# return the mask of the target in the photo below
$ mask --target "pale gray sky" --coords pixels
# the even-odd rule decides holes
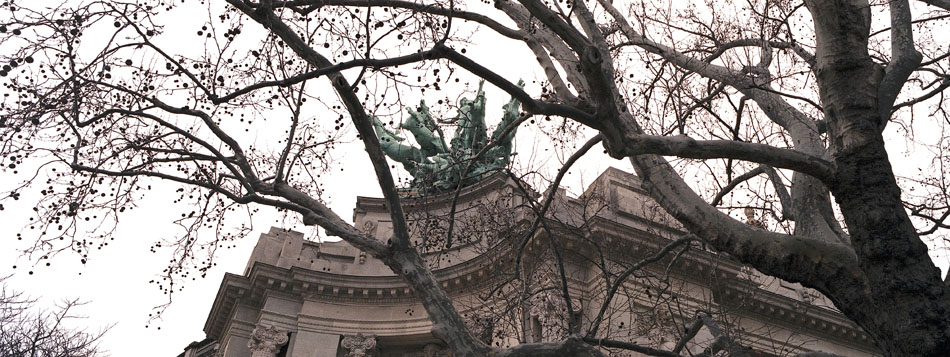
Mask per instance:
[[[224,273],[242,273],[249,255],[259,235],[273,226],[287,228],[272,211],[264,210],[254,218],[252,234],[236,242],[236,248],[223,251],[207,277],[188,282],[183,292],[176,293],[173,305],[166,311],[162,320],[145,327],[153,307],[166,302],[166,297],[149,280],[158,277],[170,256],[168,249],[153,253],[148,250],[154,242],[182,232],[172,221],[178,213],[169,207],[174,186],[155,185],[155,189],[132,214],[122,216],[114,241],[93,256],[85,266],[79,265],[79,257],[67,253],[53,260],[50,267],[32,266],[34,261],[16,254],[26,242],[16,241],[15,235],[23,227],[30,212],[30,197],[26,196],[16,205],[8,204],[0,216],[0,276],[14,274],[7,282],[10,287],[41,298],[40,305],[48,306],[61,299],[77,297],[90,302],[78,311],[89,318],[76,323],[92,329],[114,323],[115,327],[107,334],[102,346],[111,351],[113,356],[176,356],[190,341],[204,339],[202,328]],[[338,168],[323,178],[329,191],[327,198],[335,212],[349,221],[357,195],[379,196],[372,170],[359,143],[341,146],[338,166],[346,169],[341,172]],[[538,75],[528,73],[512,59],[533,57],[527,50],[491,37],[478,37],[467,53],[510,79],[524,78],[529,81]],[[552,172],[557,169],[558,157],[529,130],[521,130],[517,139],[518,163],[523,167],[545,167]],[[608,158],[597,148],[578,164],[566,182],[575,193],[611,165],[630,172],[629,163]],[[929,164],[911,156],[904,158],[903,152],[911,151],[901,140],[888,143],[897,171],[913,170]],[[177,49],[201,49],[187,43],[193,36],[193,27],[184,26],[169,27],[162,39]],[[501,105],[509,99],[495,88],[488,88],[488,106],[489,126],[498,122]],[[206,12],[176,12],[177,24],[187,24],[190,17],[201,23]],[[0,192],[14,183],[9,176],[0,176]],[[936,260],[946,271],[947,258]],[[931,135],[923,128],[917,135]],[[255,23],[247,22],[246,28],[257,27]]]
[[[14,274],[7,282],[10,287],[41,299],[39,306],[50,306],[59,300],[77,297],[89,302],[76,312],[89,317],[74,324],[92,330],[111,324],[116,325],[105,337],[102,346],[114,356],[175,356],[190,342],[204,338],[203,326],[225,272],[241,274],[259,235],[273,226],[288,228],[272,210],[264,209],[254,217],[252,233],[235,243],[235,248],[220,251],[216,267],[210,270],[206,278],[186,282],[185,289],[175,294],[173,304],[165,312],[162,319],[145,328],[153,307],[166,302],[166,297],[150,280],[158,278],[171,254],[168,248],[152,254],[149,249],[155,242],[181,233],[182,229],[172,223],[180,211],[171,202],[176,186],[153,183],[153,189],[132,213],[122,216],[113,241],[100,251],[95,251],[85,266],[79,263],[79,256],[66,253],[52,260],[50,267],[33,265],[35,260],[17,255],[29,242],[15,240],[15,236],[27,222],[32,204],[28,194],[15,203],[5,203],[6,209],[0,212],[0,263],[0,276]],[[380,196],[373,171],[359,142],[339,147],[337,167],[322,178],[328,191],[327,198],[335,212],[349,222],[357,195]],[[532,58],[528,51],[493,38],[478,38],[480,46],[470,46],[467,54],[494,68],[513,81],[522,78],[530,82],[534,77],[518,66],[512,65],[511,58]],[[516,165],[523,167],[543,167],[556,171],[565,154],[558,157],[552,148],[544,144],[528,129],[522,129],[516,140]],[[575,191],[594,179],[610,165],[629,170],[629,163],[609,159],[596,148],[589,154],[590,158],[579,164],[566,181]],[[191,26],[176,26],[160,38],[176,50],[200,50],[200,44],[188,44],[194,38]],[[494,126],[500,118],[501,108],[509,96],[486,84],[488,125]],[[6,175],[0,177],[0,189],[7,189],[18,180],[27,178],[25,168],[16,179]],[[200,24],[202,13],[193,11],[171,14],[177,17],[193,17]],[[267,137],[266,132],[249,134],[254,137]],[[309,234],[311,227],[295,227]],[[247,23],[246,29],[257,27],[256,23]],[[399,169],[396,174],[406,177]]]
[[[178,211],[168,211],[168,198],[173,190],[166,186],[169,195],[159,191],[141,203],[134,214],[123,216],[113,242],[101,251],[96,251],[85,267],[78,263],[78,257],[67,254],[53,260],[50,267],[40,266],[32,267],[29,260],[18,257],[12,248],[17,247],[14,236],[26,218],[16,213],[29,205],[27,199],[21,199],[22,207],[9,207],[0,214],[4,223],[0,228],[0,263],[0,275],[15,274],[7,281],[11,287],[42,298],[41,305],[49,305],[60,299],[78,297],[90,302],[78,311],[90,318],[78,322],[92,329],[112,323],[117,325],[106,335],[103,346],[115,356],[175,356],[190,342],[204,338],[203,326],[225,272],[241,274],[257,238],[272,226],[282,226],[276,214],[264,210],[255,216],[253,233],[236,242],[237,248],[221,251],[217,266],[211,270],[206,278],[186,282],[185,290],[175,294],[174,302],[161,321],[145,329],[152,307],[165,302],[165,295],[148,281],[157,277],[170,257],[167,249],[152,254],[148,249],[157,240],[181,232],[181,228],[171,223]],[[357,195],[380,197],[378,188],[363,151],[355,148],[347,152],[341,163],[347,168],[328,177],[326,187],[331,188],[331,208],[349,222]],[[573,187],[582,187],[580,182],[589,183],[610,165],[630,171],[629,164],[592,154],[568,179]],[[488,98],[490,103],[502,103],[501,97]],[[16,270],[10,269],[14,263],[18,265]],[[311,228],[297,227],[303,231]],[[531,138],[518,138],[523,141]]]

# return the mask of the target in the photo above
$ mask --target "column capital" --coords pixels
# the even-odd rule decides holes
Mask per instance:
[[[287,343],[289,339],[286,331],[281,330],[272,325],[268,324],[259,323],[252,332],[248,345],[252,357],[274,357],[280,350],[283,345]]]
[[[359,333],[355,335],[344,335],[340,345],[349,350],[345,357],[367,357],[372,356],[372,349],[374,349],[376,345],[376,335],[364,335]]]

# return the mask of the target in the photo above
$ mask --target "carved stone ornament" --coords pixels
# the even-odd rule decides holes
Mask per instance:
[[[275,326],[267,324],[258,324],[252,332],[248,345],[252,357],[274,357],[280,350],[282,346],[288,342],[289,338],[286,332],[278,329]]]
[[[361,229],[364,233],[371,234],[375,231],[377,225],[375,221],[369,220],[365,220],[362,225],[362,229]]]
[[[376,345],[376,335],[364,335],[360,333],[356,335],[345,335],[340,345],[350,351],[344,356],[349,357],[369,357],[373,355],[372,352]]]

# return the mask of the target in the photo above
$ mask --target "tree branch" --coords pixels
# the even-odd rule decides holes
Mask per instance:
[[[617,8],[608,0],[598,0],[607,12],[619,26],[621,31],[628,40],[650,53],[657,55],[684,70],[696,73],[704,77],[719,81],[735,88],[748,97],[756,102],[769,119],[788,130],[796,140],[796,145],[802,144],[801,150],[812,154],[816,154],[823,149],[821,141],[817,136],[816,124],[806,115],[788,103],[766,83],[726,67],[712,64],[696,58],[691,57],[670,47],[651,40],[635,29]]]
[[[915,105],[933,97],[941,93],[948,88],[950,88],[950,77],[945,77],[937,87],[930,91],[916,98],[910,99],[906,101],[893,106],[892,110],[891,108],[892,113],[904,107],[907,107]]]
[[[397,57],[381,59],[362,58],[334,64],[303,73],[280,80],[262,81],[237,90],[220,97],[211,95],[209,99],[215,104],[221,104],[229,101],[258,89],[277,86],[278,87],[286,87],[323,76],[338,73],[346,69],[359,67],[380,68],[396,66],[433,59],[442,58],[441,53],[432,49],[421,52]]]
[[[740,184],[756,176],[765,172],[765,169],[763,165],[760,165],[754,169],[747,172],[741,175],[736,177],[720,190],[710,203],[713,206],[718,206],[723,198],[736,187]]]
[[[559,170],[549,189],[547,195],[542,202],[542,207],[536,210],[536,217],[531,227],[525,234],[521,241],[518,252],[522,252],[530,241],[530,239],[541,224],[545,217],[553,201],[561,182],[566,174],[576,161],[585,155],[593,146],[602,141],[602,136],[598,134],[594,137],[590,139],[570,157],[566,161]],[[509,172],[509,176],[513,179],[523,194],[529,196],[528,190],[522,186],[519,179]],[[518,254],[515,259],[515,276],[520,275],[520,270],[522,255]],[[534,209],[534,203],[530,202],[532,206]]]
[[[533,99],[521,88],[487,68],[454,50],[442,44],[437,44],[436,49],[443,52],[446,58],[472,73],[482,78],[511,95],[520,101],[524,110],[532,114],[547,115],[553,115],[573,119],[579,122],[594,128],[599,127],[595,121],[593,116],[572,106],[540,101]]]
[[[359,100],[341,73],[330,74],[332,84],[347,108],[358,131],[371,160],[390,212],[395,238],[391,247],[378,257],[395,273],[404,279],[414,290],[433,323],[432,333],[443,340],[457,353],[464,356],[485,354],[490,348],[479,341],[469,332],[451,300],[422,260],[415,248],[410,245],[408,229],[395,184],[372,125]],[[230,4],[268,29],[278,36],[299,56],[315,67],[326,67],[330,65],[329,61],[310,47],[271,10],[264,7],[257,9],[247,6],[242,0],[227,0]],[[315,214],[313,223],[323,224],[333,224],[319,220],[328,219]],[[345,222],[340,228],[355,229]],[[290,186],[278,186],[274,188],[286,189]]]
[[[564,72],[567,80],[571,83],[581,99],[589,97],[589,86],[577,68],[579,60],[569,46],[546,26],[540,26],[536,23],[537,19],[522,5],[511,1],[502,1],[494,3],[498,8],[506,13],[519,27],[527,32],[527,37],[540,43],[550,53],[554,60],[561,64],[561,68]],[[527,40],[525,42],[531,47],[531,41]],[[539,63],[544,67],[543,61],[539,58]],[[563,102],[572,102],[561,97]]]
[[[792,214],[792,200],[787,189],[776,171],[772,167],[762,164],[757,167],[735,178],[720,190],[710,204],[713,206],[718,206],[723,198],[727,194],[740,184],[762,173],[766,173],[771,181],[782,206],[782,211],[783,219],[795,220]]]
[[[341,98],[350,114],[363,142],[380,184],[384,197],[387,201],[392,221],[395,239],[393,243],[406,247],[409,245],[408,227],[405,221],[405,217],[389,166],[381,149],[370,120],[361,103],[341,73],[337,72],[330,74],[331,83]],[[295,53],[314,67],[323,68],[333,66],[328,60],[314,50],[276,15],[270,10],[263,7],[255,10],[238,0],[228,0],[228,2],[261,24],[283,40]]]
[[[779,198],[780,203],[782,206],[782,214],[784,219],[795,220],[798,218],[791,212],[794,212],[793,207],[795,203],[792,199],[782,179],[778,174],[776,170],[770,166],[763,165],[765,171],[773,185],[775,191]],[[826,192],[824,195],[827,196]]]
[[[305,208],[311,212],[304,214],[303,223],[309,225],[318,225],[326,230],[329,235],[338,236],[362,250],[378,258],[388,254],[388,247],[377,240],[373,237],[361,232],[343,220],[323,204],[301,191],[283,182],[275,182],[274,187],[274,193],[297,205]]]
[[[950,0],[919,0],[929,5],[937,7],[947,11],[950,11]]]
[[[325,6],[358,7],[384,7],[401,8],[424,13],[462,19],[478,23],[485,26],[506,37],[517,40],[523,40],[524,36],[523,32],[511,29],[484,15],[456,9],[450,9],[435,5],[399,0],[305,0],[301,1],[281,1],[273,2],[273,8],[286,7],[293,7],[309,5],[316,7],[314,9]]]
[[[581,357],[606,356],[598,349],[593,347],[587,343],[586,339],[582,339],[576,336],[570,336],[566,340],[555,342],[524,344],[517,345],[502,351],[490,354],[489,356],[494,357],[559,357],[566,356]]]
[[[835,174],[835,168],[833,163],[818,157],[790,149],[783,149],[764,144],[749,143],[729,140],[711,140],[699,141],[686,136],[659,136],[630,134],[624,137],[623,155],[628,156],[651,154],[697,159],[730,158],[765,164],[776,167],[788,169],[804,173],[826,182],[833,181]]]
[[[589,45],[588,39],[579,31],[569,23],[564,20],[544,4],[537,0],[521,0],[518,2],[526,8],[531,14],[544,24],[577,53],[583,54]]]
[[[839,291],[852,291],[858,295],[867,284],[863,273],[858,266],[855,253],[848,247],[812,239],[792,236],[757,229],[735,220],[705,203],[683,180],[662,157],[654,155],[641,155],[630,159],[643,182],[643,186],[658,203],[688,230],[701,238],[717,250],[727,252],[741,262],[752,265],[764,273],[792,282],[799,282],[823,292],[834,290]]]
[[[909,77],[921,62],[923,58],[922,54],[914,48],[914,41],[911,12],[907,0],[891,0],[890,4],[891,38],[891,62],[886,66],[884,76],[878,89],[878,102],[882,131],[892,114],[892,108],[901,89]]]
[[[604,300],[598,313],[591,324],[591,328],[585,338],[594,338],[597,332],[605,314],[615,294],[623,285],[628,277],[635,272],[647,266],[664,258],[670,252],[681,245],[694,241],[698,238],[690,233],[666,245],[654,254],[637,262],[636,264],[632,265],[619,274],[607,291]]]
[[[586,337],[582,339],[587,343],[598,347],[615,348],[619,348],[644,354],[649,356],[672,357],[683,357],[678,353],[661,350],[643,346],[629,342],[603,338]]]

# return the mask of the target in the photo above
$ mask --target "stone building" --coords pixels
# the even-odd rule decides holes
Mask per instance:
[[[816,350],[851,356],[876,355],[869,337],[816,292],[763,275],[694,244],[678,246],[663,257],[656,254],[684,235],[675,222],[640,190],[637,176],[609,168],[580,197],[569,197],[558,191],[538,231],[527,229],[536,221],[531,210],[544,198],[503,175],[490,176],[462,190],[456,198],[454,193],[406,200],[407,215],[412,225],[413,239],[477,337],[498,346],[553,340],[568,335],[568,321],[583,332],[599,319],[599,335],[657,348],[672,349],[696,312],[701,311],[715,318],[731,339],[763,356],[780,356]],[[430,334],[431,324],[411,290],[383,264],[344,242],[311,242],[300,233],[274,228],[262,235],[242,275],[226,274],[204,327],[207,339],[188,345],[182,357],[221,356],[229,357],[448,356],[441,342]],[[392,233],[384,199],[359,197],[354,212],[355,226],[384,240]],[[716,338],[705,327],[684,348],[696,353],[710,346]],[[615,277],[628,270],[634,272],[612,293],[602,277],[607,271]],[[562,260],[571,303],[569,310],[559,288],[560,276],[555,260]],[[451,244],[445,241],[449,215],[454,218]],[[638,355],[628,351],[604,350],[615,355]],[[647,259],[653,259],[641,269],[629,268]],[[612,297],[606,308],[602,308],[608,295]],[[458,209],[450,214],[453,201]]]

